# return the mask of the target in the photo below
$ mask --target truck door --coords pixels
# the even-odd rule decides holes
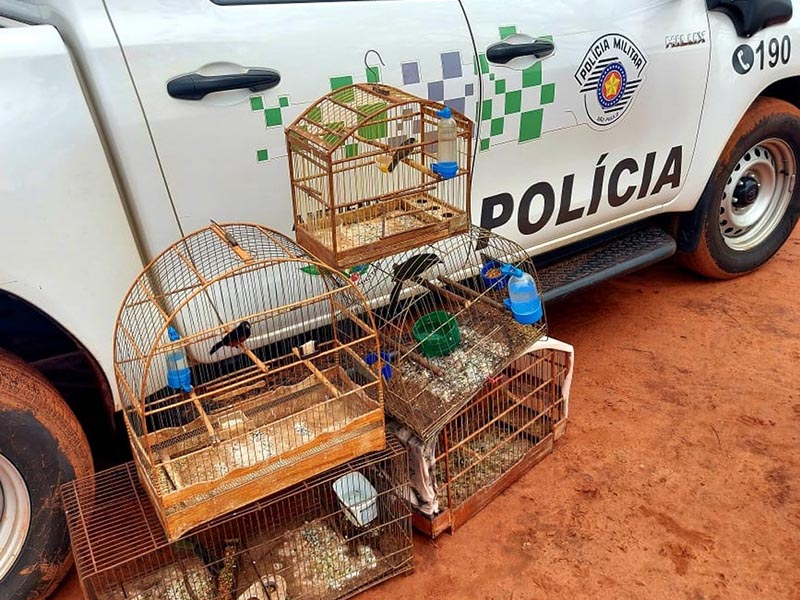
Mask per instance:
[[[659,207],[679,195],[692,158],[704,97],[710,49],[706,8],[704,0],[618,0],[612,3],[593,0],[507,0],[500,5],[488,0],[463,0],[478,50],[482,89],[479,143],[473,191],[474,214],[477,221],[535,251],[542,251],[659,211]]]
[[[205,226],[210,218],[222,221],[255,221],[291,234],[292,218],[284,128],[314,100],[336,88],[356,82],[379,80],[422,96],[444,101],[474,118],[478,79],[473,69],[474,49],[463,14],[456,0],[428,0],[325,2],[302,0],[141,0],[107,0],[108,9],[141,102],[180,223],[185,232]],[[187,75],[200,83],[192,96]],[[172,90],[185,98],[170,97],[167,83],[172,82]],[[249,82],[239,77],[249,71]]]

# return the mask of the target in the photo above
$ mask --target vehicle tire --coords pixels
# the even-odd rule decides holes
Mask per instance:
[[[800,155],[800,109],[779,99],[763,97],[756,100],[740,121],[724,149],[695,210],[680,217],[678,232],[678,260],[699,274],[718,279],[728,279],[750,272],[768,260],[783,244],[791,233],[800,215],[800,188],[794,186]]]
[[[89,475],[94,469],[87,439],[74,415],[53,386],[32,368],[17,358],[0,349],[0,489],[0,597],[6,600],[37,600],[50,594],[72,565],[68,532],[58,493],[60,485],[77,477]]]

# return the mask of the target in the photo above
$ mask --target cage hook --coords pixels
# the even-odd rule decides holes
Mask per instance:
[[[378,85],[380,74],[376,66],[372,66],[368,64],[368,58],[371,53],[374,53],[382,66],[386,66],[379,52],[374,49],[368,49],[364,56],[364,67],[376,82],[373,86],[373,89],[381,93],[385,93],[384,89]]]

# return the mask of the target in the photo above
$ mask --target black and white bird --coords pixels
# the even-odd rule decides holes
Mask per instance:
[[[391,291],[389,305],[387,314],[387,318],[391,319],[395,316],[399,302],[403,284],[406,281],[420,276],[437,264],[444,263],[435,253],[422,253],[413,256],[400,263],[395,264],[392,268],[394,285]]]

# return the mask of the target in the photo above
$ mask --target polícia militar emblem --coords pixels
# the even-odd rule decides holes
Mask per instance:
[[[644,79],[644,71],[648,61],[643,52],[626,36],[619,34],[606,34],[595,41],[585,55],[575,75],[584,99],[585,111],[592,125],[599,127],[607,127],[619,121],[634,102],[636,94]]]

